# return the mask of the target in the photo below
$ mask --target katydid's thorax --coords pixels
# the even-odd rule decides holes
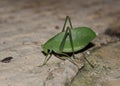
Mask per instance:
[[[84,48],[88,43],[94,39],[96,35],[90,28],[86,27],[76,27],[78,28],[71,29],[71,33],[73,44],[74,52],[75,52]],[[61,52],[60,50],[60,46],[62,41],[65,34],[65,32],[61,32],[57,34],[46,42],[46,43],[42,45],[42,47],[45,53],[47,53],[48,50],[51,50],[57,53],[57,52]],[[70,52],[68,53],[72,52],[72,49],[70,39],[68,35],[64,43],[63,51],[62,52]],[[66,34],[69,35],[69,32]]]

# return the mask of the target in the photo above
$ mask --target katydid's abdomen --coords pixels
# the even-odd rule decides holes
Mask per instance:
[[[71,31],[73,43],[74,52],[75,52],[82,49],[88,45],[90,41],[91,42],[96,36],[95,32],[90,29],[91,28],[85,27],[76,27],[78,28],[71,29]],[[57,53],[57,52],[61,52],[60,49],[60,45],[63,39],[65,32],[61,32],[59,33],[50,39],[43,45],[42,44],[42,48],[45,50],[46,49],[47,50],[51,50]],[[73,52],[72,49],[69,36],[68,35],[65,41],[64,47],[63,48],[63,52],[68,53]]]

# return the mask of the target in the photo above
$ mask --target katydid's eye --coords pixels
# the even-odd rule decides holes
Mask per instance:
[[[47,52],[49,53],[50,51],[48,48]]]

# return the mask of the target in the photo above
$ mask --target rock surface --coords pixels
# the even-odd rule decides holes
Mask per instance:
[[[86,65],[81,71],[80,70],[74,79],[73,78],[72,85],[69,86],[119,86],[120,84],[120,42],[118,42],[116,43],[110,44],[101,48],[96,50],[97,51],[92,52],[90,56],[87,56],[88,60],[94,65],[94,68],[93,69],[88,66],[90,65],[86,64]]]
[[[44,60],[45,56],[41,53],[42,50],[40,46],[46,41],[57,33],[60,32],[62,27],[64,23],[64,20],[67,15],[71,17],[73,24],[74,27],[79,26],[86,26],[90,27],[97,33],[98,37],[93,41],[96,45],[95,47],[101,47],[101,46],[110,42],[114,42],[119,39],[117,35],[113,37],[108,36],[107,32],[105,36],[104,34],[105,30],[106,31],[109,27],[111,31],[118,32],[117,34],[119,34],[119,23],[120,13],[119,6],[120,2],[119,0],[113,1],[115,0],[92,0],[88,1],[82,0],[31,0],[0,0],[0,62],[0,86],[64,86],[71,81],[78,71],[77,67],[68,61],[66,60],[64,61],[59,59],[54,56],[53,56],[45,66],[39,67],[38,66],[42,64]],[[118,27],[114,30],[115,27],[110,28],[112,26],[117,23],[118,23]],[[84,63],[80,62],[80,67],[82,67]],[[81,56],[80,52],[75,56]],[[113,81],[114,84],[117,81]],[[105,83],[107,86],[107,82],[105,82]]]

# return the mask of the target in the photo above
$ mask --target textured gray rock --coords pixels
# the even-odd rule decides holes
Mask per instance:
[[[85,68],[84,68],[80,71],[79,72],[73,80],[71,86],[119,86],[120,84],[120,42],[116,42],[118,43],[113,43],[96,50],[97,51],[92,52],[90,56],[87,56],[88,60],[94,65],[94,69],[90,68],[89,65],[86,65]]]

